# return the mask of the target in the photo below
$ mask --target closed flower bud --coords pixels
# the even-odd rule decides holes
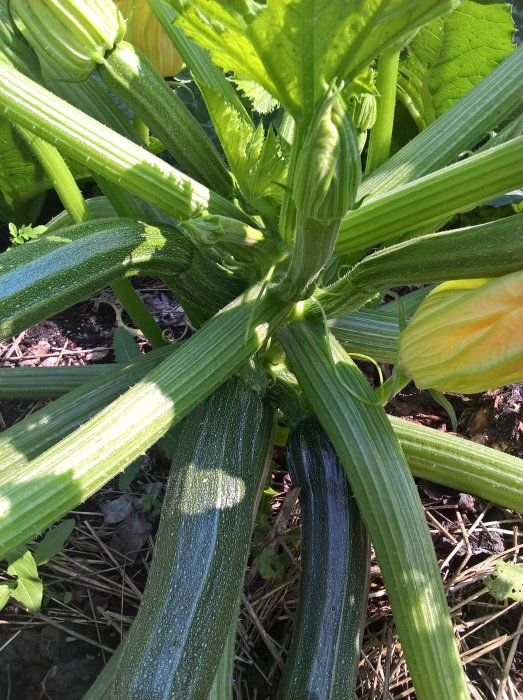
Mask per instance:
[[[164,78],[175,75],[182,69],[183,61],[156,17],[147,0],[116,0],[119,7],[126,21],[126,29],[125,40],[131,43],[145,55],[157,69]]]
[[[376,96],[372,94],[367,93],[356,97],[352,100],[349,110],[355,126],[358,131],[364,131],[373,127],[377,116],[377,103]]]
[[[490,280],[463,280],[444,283],[431,292],[418,308],[406,329],[399,335],[399,367],[412,378],[418,387],[454,392],[475,393],[523,380],[523,271],[519,271]]]
[[[114,47],[123,37],[125,30],[125,23],[120,12],[111,0],[11,0],[11,8],[22,33],[43,61],[53,63],[65,71],[74,79],[79,81],[87,78],[98,63],[102,63],[106,52]]]
[[[298,214],[305,218],[324,223],[339,220],[354,206],[358,187],[361,179],[361,165],[357,133],[340,97],[338,95],[328,98],[309,128],[297,160],[293,183],[293,197]]]

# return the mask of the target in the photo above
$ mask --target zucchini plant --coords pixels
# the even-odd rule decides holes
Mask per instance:
[[[156,443],[174,457],[154,559],[141,612],[100,685],[104,697],[204,699],[232,694],[230,664],[238,602],[252,520],[270,447],[275,408],[294,431],[289,444],[307,512],[319,525],[303,527],[305,575],[296,631],[280,697],[345,697],[354,685],[369,536],[377,554],[416,695],[421,700],[470,697],[429,532],[413,474],[472,493],[523,512],[523,460],[386,416],[383,405],[417,370],[402,349],[416,347],[416,328],[437,330],[438,340],[430,386],[446,391],[445,376],[456,376],[456,333],[445,335],[446,320],[438,322],[438,293],[428,299],[435,322],[415,316],[426,289],[385,305],[379,303],[392,287],[456,281],[457,287],[501,290],[513,302],[509,286],[523,268],[523,221],[509,203],[484,220],[484,205],[523,185],[522,91],[523,50],[515,48],[509,7],[458,0],[328,0],[147,0],[171,52],[177,51],[214,127],[206,130],[143,52],[135,28],[126,38],[124,19],[112,0],[0,0],[0,129],[9,134],[9,157],[0,164],[1,209],[19,224],[30,224],[41,192],[53,186],[65,210],[38,236],[0,255],[0,333],[3,340],[110,285],[155,351],[112,369],[1,370],[1,396],[48,396],[56,400],[0,435],[0,556],[5,556],[84,501]],[[190,339],[170,346],[128,280],[141,273],[160,277],[181,301],[195,331]],[[523,378],[520,332],[506,342],[517,318],[505,305],[503,314],[485,314],[480,321],[497,342],[488,359],[487,388]],[[345,518],[346,559],[337,562],[317,553],[319,531],[336,541],[332,518]],[[374,392],[352,357],[393,364],[392,379]],[[354,495],[334,503],[340,463]],[[85,200],[78,182],[93,179],[101,195]],[[483,358],[470,350],[466,370],[473,375]],[[30,182],[20,182],[18,164],[29,163]],[[334,604],[344,619],[318,619]],[[468,306],[456,303],[456,316]]]

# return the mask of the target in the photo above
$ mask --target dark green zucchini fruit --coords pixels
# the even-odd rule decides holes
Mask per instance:
[[[353,697],[356,679],[356,668],[360,653],[361,635],[367,607],[369,560],[369,540],[355,501],[351,493],[344,470],[327,436],[317,420],[311,417],[303,421],[292,431],[287,442],[289,467],[293,481],[300,489],[302,542],[301,547],[301,570],[298,605],[290,648],[279,687],[278,700],[348,700]]]
[[[116,672],[112,688],[112,698],[116,700],[207,700],[213,683],[242,588],[258,492],[270,455],[275,412],[263,398],[240,379],[235,378],[228,381],[182,422],[176,430],[177,447],[165,496],[152,565],[140,609],[127,638]]]

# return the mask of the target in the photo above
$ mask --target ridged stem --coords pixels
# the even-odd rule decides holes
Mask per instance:
[[[98,365],[45,367],[16,367],[12,368],[0,367],[0,400],[19,399],[53,399],[61,396],[105,375],[116,367],[111,364],[102,364]]]
[[[171,352],[179,350],[180,344],[153,351],[126,363],[79,368],[86,371],[88,375],[92,374],[91,370],[97,370],[90,381],[78,385],[65,395],[63,395],[4,431],[0,435],[0,465],[9,464],[13,472],[18,469],[23,470],[30,462],[87,421],[99,411],[126,391],[128,387],[139,381],[149,372],[170,356]],[[51,374],[56,376],[56,372],[70,368],[49,369]],[[38,370],[25,367],[29,376]],[[46,375],[46,368],[41,368],[40,373]],[[16,374],[20,373],[21,369],[11,371]],[[100,374],[98,370],[103,368],[107,370]],[[11,370],[3,369],[6,374]],[[67,378],[63,383],[67,387]]]
[[[152,316],[144,303],[128,279],[114,280],[111,284],[111,288],[114,292],[121,303],[124,309],[153,348],[158,348],[167,346],[169,342],[164,336],[163,332]]]
[[[375,196],[393,189],[443,167],[456,160],[460,154],[475,146],[488,132],[497,127],[520,109],[523,104],[523,47],[519,47],[489,74],[441,116],[369,176],[365,178],[358,192],[358,197]]]
[[[379,244],[397,242],[403,236],[429,232],[431,227],[440,228],[442,220],[450,219],[456,213],[467,210],[520,186],[523,178],[523,137],[518,137],[506,143],[470,157],[453,165],[399,187],[384,194],[371,197],[358,209],[346,216],[341,225],[335,251],[339,255],[363,251]]]
[[[471,441],[397,418],[389,416],[390,421],[414,476],[447,486],[462,492],[469,493],[517,512],[523,512],[523,460],[511,455],[483,446]]]
[[[393,48],[385,51],[378,57],[376,87],[379,94],[377,98],[377,117],[370,134],[365,171],[368,174],[384,163],[389,157],[390,147],[394,122],[396,95],[400,50]]]
[[[74,222],[78,223],[90,219],[90,213],[83,196],[69,168],[58,150],[53,146],[26,129],[18,127],[20,133],[44,170],[64,207]]]
[[[431,234],[385,248],[366,257],[337,282],[315,293],[315,302],[311,301],[306,304],[311,314],[318,314],[318,301],[328,317],[342,315],[353,311],[370,299],[376,292],[400,285],[439,282],[447,280],[497,277],[523,268],[523,217],[515,215],[506,218],[474,226]]]
[[[67,212],[75,223],[82,223],[90,219],[90,213],[85,200],[69,168],[57,148],[22,127],[17,128],[43,167]],[[152,345],[152,347],[159,347],[167,345],[161,329],[151,315],[128,279],[114,280],[111,286],[126,311]]]
[[[374,545],[385,582],[405,656],[419,700],[433,700],[437,698],[470,699],[466,681],[461,665],[434,550],[418,493],[402,452],[383,409],[375,405],[373,392],[361,373],[335,340],[326,338],[321,324],[304,322],[287,325],[279,333],[292,369],[343,463],[359,507]]]
[[[2,113],[15,123],[22,126],[59,147],[60,151],[179,219],[186,219],[204,211],[240,219],[250,224],[249,218],[225,199],[117,133],[98,122],[7,65],[0,62],[0,106]]]
[[[266,294],[260,297],[261,288],[257,286],[214,317],[176,352],[111,404],[74,432],[21,469],[13,470],[11,464],[1,462],[1,500],[0,557],[44,528],[83,501],[155,443],[172,425],[178,422],[236,371],[243,361],[255,353],[290,312],[291,306],[282,304]]]

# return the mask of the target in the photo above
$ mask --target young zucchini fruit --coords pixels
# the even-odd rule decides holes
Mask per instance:
[[[177,447],[166,492],[151,571],[138,615],[128,635],[116,672],[111,697],[118,700],[207,700],[215,678],[242,586],[250,541],[255,505],[272,444],[274,412],[268,403],[241,379],[233,378],[223,385],[180,424],[177,429]]]
[[[293,482],[300,487],[302,530],[301,560],[302,564],[297,614],[291,644],[279,688],[278,700],[344,700],[353,697],[356,679],[356,668],[360,653],[362,627],[366,615],[369,577],[369,540],[342,466],[325,432],[316,419],[303,420],[290,434],[287,445],[289,466]]]

